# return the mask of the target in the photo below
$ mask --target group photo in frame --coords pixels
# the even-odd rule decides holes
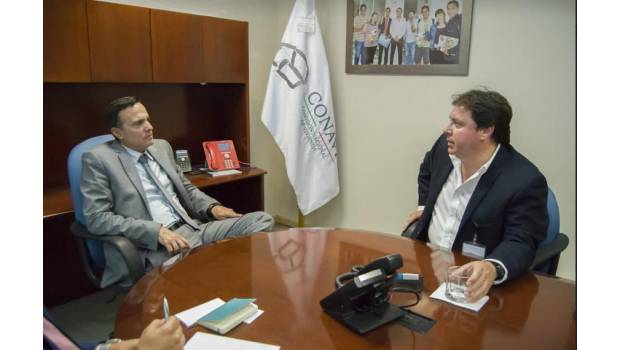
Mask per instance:
[[[346,73],[363,74],[462,75],[468,74],[473,4],[473,0],[348,0],[347,5]]]

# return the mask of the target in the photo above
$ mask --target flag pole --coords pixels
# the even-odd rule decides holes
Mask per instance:
[[[298,227],[305,227],[304,216],[299,208],[298,209]]]

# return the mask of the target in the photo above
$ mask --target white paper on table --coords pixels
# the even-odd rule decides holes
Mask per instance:
[[[474,311],[478,312],[486,303],[490,299],[486,295],[476,302],[472,303],[465,303],[467,302],[459,303],[449,299],[445,294],[446,290],[446,283],[444,282],[432,293],[430,297],[436,299],[444,301],[454,305]]]
[[[222,336],[213,335],[201,332],[197,332],[184,346],[184,350],[200,350],[207,349],[230,350],[279,350],[280,346],[266,344]]]
[[[243,321],[244,323],[249,324],[250,324],[261,315],[264,311],[264,310],[257,309],[257,311],[252,315]],[[252,303],[252,305],[256,306],[256,305]]]
[[[175,316],[187,327],[191,327],[201,318],[225,303],[222,299],[216,298],[207,302],[192,308],[186,310],[176,314]]]

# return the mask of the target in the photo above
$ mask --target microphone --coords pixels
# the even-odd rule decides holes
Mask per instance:
[[[403,266],[403,260],[401,254],[391,254],[377,259],[363,267],[362,269],[357,272],[358,276],[365,273],[369,272],[373,270],[379,269],[386,275],[390,275]]]

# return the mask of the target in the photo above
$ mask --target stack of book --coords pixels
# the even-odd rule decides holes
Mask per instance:
[[[258,307],[253,303],[256,299],[246,299],[234,298],[209,313],[198,320],[198,323],[204,327],[220,334],[225,334],[245,320],[249,318],[258,312]]]

